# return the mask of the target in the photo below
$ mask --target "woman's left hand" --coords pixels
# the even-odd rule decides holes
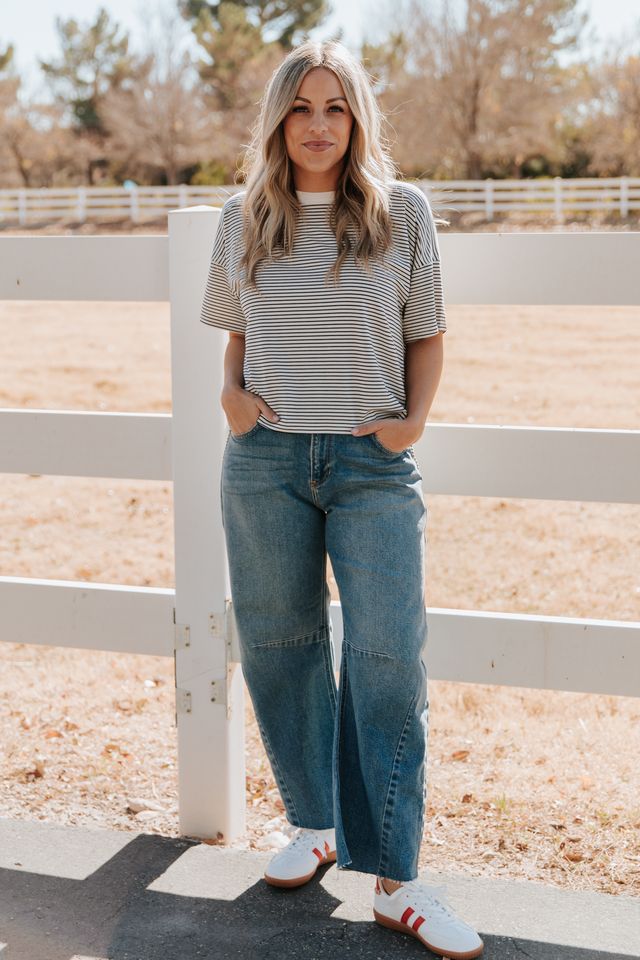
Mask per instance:
[[[358,425],[352,429],[351,434],[357,436],[362,436],[372,433],[378,434],[380,442],[390,450],[398,453],[406,449],[418,440],[422,434],[424,427],[419,427],[415,422],[408,418],[403,419],[394,417],[375,420]]]

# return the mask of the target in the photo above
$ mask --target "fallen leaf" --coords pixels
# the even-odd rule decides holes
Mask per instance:
[[[112,700],[112,705],[117,709],[125,713],[131,713],[133,709],[133,705],[131,700],[127,699],[117,700]]]
[[[130,757],[131,755],[127,750],[121,747],[118,743],[114,742],[109,742],[103,747],[102,754],[104,756],[111,757],[114,753],[118,753],[124,757]]]
[[[456,751],[450,755],[450,759],[456,761],[460,761],[466,759],[469,755],[471,751],[462,749]]]
[[[44,759],[40,757],[36,757],[34,760],[34,765],[32,769],[27,772],[27,776],[35,778],[39,778],[44,777],[45,773],[45,766]]]
[[[127,802],[127,811],[136,814],[143,811],[148,811],[163,812],[164,808],[162,804],[152,800],[147,800],[143,798],[133,798]]]

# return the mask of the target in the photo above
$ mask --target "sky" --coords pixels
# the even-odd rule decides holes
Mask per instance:
[[[81,22],[91,21],[100,7],[104,6],[115,20],[130,31],[133,48],[140,48],[145,35],[153,0],[83,0],[31,0],[27,3],[0,0],[0,50],[9,42],[14,44],[18,69],[25,79],[28,91],[34,92],[42,83],[37,65],[38,57],[45,59],[55,57],[58,50],[55,17],[69,18],[74,17]],[[608,41],[636,32],[640,48],[640,5],[637,0],[578,0],[578,9],[590,13],[589,22],[584,32],[585,50],[596,52]],[[347,4],[329,0],[335,12],[314,35],[317,39],[330,35],[339,29],[343,30],[343,42],[356,52],[363,39],[373,40],[387,16],[384,12],[393,9],[391,0],[352,0]],[[437,10],[440,0],[423,0]]]

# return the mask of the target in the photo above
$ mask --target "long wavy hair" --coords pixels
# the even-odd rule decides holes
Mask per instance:
[[[397,168],[389,153],[389,142],[382,132],[384,119],[374,95],[370,78],[362,63],[339,41],[331,40],[319,42],[306,40],[291,51],[272,74],[260,103],[259,115],[251,131],[252,139],[238,171],[245,184],[246,193],[243,202],[244,226],[244,251],[239,265],[249,283],[255,287],[255,272],[260,260],[290,254],[300,206],[295,189],[292,164],[286,149],[283,122],[293,104],[303,78],[313,68],[324,67],[334,72],[341,84],[354,118],[349,141],[330,214],[330,222],[337,241],[338,255],[329,272],[337,283],[342,263],[353,248],[355,257],[367,268],[371,259],[381,256],[392,241],[392,227],[389,209],[389,182],[396,178]]]

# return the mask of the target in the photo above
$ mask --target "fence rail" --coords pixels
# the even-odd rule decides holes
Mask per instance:
[[[417,181],[424,191],[433,197],[441,213],[479,213],[488,221],[495,219],[497,213],[528,212],[533,216],[552,214],[556,223],[563,223],[570,214],[595,210],[618,214],[625,219],[634,211],[640,211],[640,177],[562,179],[558,177],[550,179]],[[225,198],[243,188],[239,186],[195,186],[182,184],[176,186],[96,187],[9,189],[0,190],[0,225],[15,223],[21,226],[43,221],[68,220],[80,223],[92,220],[126,219],[135,223],[160,219],[175,209],[197,204],[219,205]]]
[[[174,491],[175,589],[0,576],[3,640],[175,657],[180,830],[189,836],[234,838],[245,830],[244,712],[238,642],[229,587],[218,488],[226,425],[221,409],[210,401],[221,389],[225,332],[197,323],[219,211],[208,206],[174,211],[169,216],[169,237],[0,237],[0,299],[85,300],[171,300],[172,414],[0,409],[0,472],[172,480]],[[640,430],[606,430],[429,423],[414,449],[423,471],[424,493],[640,503]],[[480,611],[429,608],[429,673],[432,678],[640,696],[640,623]],[[442,235],[447,303],[640,304],[640,232],[627,233]],[[342,605],[332,602],[330,620],[337,664],[341,658]]]

